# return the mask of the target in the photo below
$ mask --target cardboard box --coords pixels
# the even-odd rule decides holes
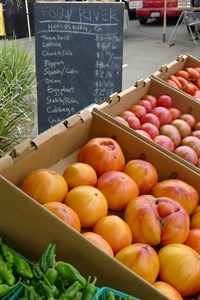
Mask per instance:
[[[170,75],[174,75],[176,71],[182,70],[188,67],[200,67],[200,59],[197,58],[192,56],[192,55],[187,54],[183,55],[178,56],[175,60],[169,63],[164,65],[158,70],[152,74],[152,77],[156,77],[159,81],[160,80],[170,86],[166,81],[167,79]],[[195,99],[194,97],[180,90],[178,90],[180,93],[186,95],[190,98]]]
[[[50,168],[62,173],[67,164],[76,160],[76,156],[80,148],[91,138],[103,136],[114,138],[121,146],[127,161],[136,158],[142,158],[153,163],[158,172],[159,180],[175,177],[182,179],[196,187],[200,193],[199,176],[194,171],[184,166],[175,160],[171,159],[163,153],[144,142],[123,129],[110,122],[94,112],[85,112],[78,114],[42,133],[32,140],[29,140],[19,145],[12,151],[11,155],[7,155],[0,160],[0,235],[6,243],[31,260],[37,260],[49,242],[56,242],[58,245],[57,258],[70,262],[85,276],[94,275],[98,277],[97,286],[108,286],[139,298],[143,300],[161,300],[168,299],[156,289],[116,260],[106,254],[88,241],[80,234],[66,224],[20,190],[20,186],[24,177],[33,170],[39,168]]]
[[[153,95],[157,97],[163,94],[167,94],[171,96],[173,100],[173,106],[179,109],[183,113],[189,113],[194,116],[197,121],[200,121],[200,102],[192,99],[185,94],[179,92],[178,90],[171,87],[164,82],[162,82],[153,77],[149,77],[144,80],[140,80],[133,86],[125,90],[118,94],[116,93],[110,96],[108,100],[102,104],[93,109],[103,117],[110,119],[108,120],[121,127],[129,132],[133,135],[139,137],[144,141],[148,142],[152,146],[158,149],[167,155],[177,160],[181,163],[192,169],[200,175],[200,169],[192,164],[173,153],[162,147],[156,143],[140,135],[132,129],[120,123],[112,117],[120,114],[124,110],[129,109],[133,105],[137,103],[144,95],[149,94]]]

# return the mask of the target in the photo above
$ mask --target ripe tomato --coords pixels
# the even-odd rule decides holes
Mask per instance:
[[[135,131],[135,132],[146,138],[150,140],[152,140],[151,136],[145,131],[140,129],[136,130]]]
[[[181,137],[180,133],[177,128],[173,125],[169,124],[166,124],[160,127],[160,134],[163,135],[167,136],[168,137],[173,141],[174,145],[175,148],[179,146],[181,142]]]
[[[141,98],[143,98],[145,100],[151,101],[149,102],[152,104],[152,108],[156,107],[157,105],[157,98],[153,95],[147,94]]]
[[[69,191],[65,198],[64,203],[70,207],[76,212],[80,219],[82,229],[83,228],[92,228],[95,224],[97,222],[102,218],[106,216],[108,211],[108,204],[106,199],[102,192],[96,188],[91,186],[77,186]]]
[[[171,86],[177,89],[179,89],[178,85],[172,80],[168,79],[165,81]]]
[[[146,109],[146,113],[150,113],[152,109],[152,105],[150,101],[143,99],[139,100],[137,103],[137,105],[141,105]]]
[[[178,130],[181,136],[181,138],[183,138],[190,135],[191,133],[191,128],[189,124],[185,121],[181,119],[176,119],[172,121],[171,124],[171,125],[175,126]]]
[[[171,285],[165,282],[161,281],[158,281],[154,282],[153,286],[157,288],[158,288],[158,290],[170,299],[173,300],[183,300],[183,299],[180,293]]]
[[[200,228],[198,229],[199,228],[195,228],[190,230],[186,240],[184,243],[184,244],[189,246],[195,250],[200,256]]]
[[[158,252],[158,256],[160,264],[159,276],[160,280],[165,282],[173,286],[183,297],[192,296],[200,291],[200,255],[194,250],[190,247],[186,245],[182,244],[175,243],[173,244],[169,244],[161,248]]]
[[[158,275],[159,269],[159,262],[157,254],[155,250],[150,245],[141,243],[135,243],[133,244],[128,246],[119,251],[115,256],[116,259],[133,271],[138,275],[142,277],[143,279],[152,284],[154,283]]]
[[[180,90],[182,90],[182,86],[179,80],[178,80],[176,76],[172,75],[171,75],[167,78],[170,80],[174,81],[176,85],[177,85]]]
[[[114,116],[113,118],[118,121],[122,124],[129,127],[129,125],[127,121],[126,122],[126,118],[124,118],[121,116]]]
[[[169,108],[170,113],[171,111],[172,116],[172,120],[180,118],[181,114],[181,111],[178,109],[174,107],[170,107],[172,108]]]
[[[136,105],[136,104],[132,106],[129,108],[130,111],[134,113],[136,117],[140,119],[145,113],[146,115],[146,110],[144,106],[140,105]]]
[[[161,95],[157,98],[157,106],[159,106],[164,107],[168,109],[172,107],[173,103],[173,98],[172,100],[171,96],[163,94]]]
[[[177,71],[176,71],[174,75],[177,77],[177,76],[180,77],[185,78],[183,79],[189,80],[189,73],[185,70],[179,70]]]
[[[93,232],[94,232],[100,235],[108,242],[112,249],[115,255],[118,252],[123,248],[131,244],[132,242],[132,234],[130,229],[123,219],[116,215],[109,215],[102,218],[97,222],[93,228]]]
[[[171,152],[173,152],[175,148],[174,145],[173,141],[167,136],[163,135],[159,135],[155,137],[154,137],[153,141],[159,145],[163,147]]]
[[[100,236],[100,235],[93,232],[84,232],[83,235],[87,240],[94,244],[99,248],[105,252],[109,255],[113,257],[114,255],[113,251],[108,242]]]
[[[191,215],[195,209],[198,205],[199,200],[199,196],[197,190],[189,184],[181,180],[177,179],[168,179],[159,182],[152,188],[151,192],[152,194],[155,198],[160,197],[169,197],[173,199],[182,205],[188,212]]]
[[[185,121],[189,124],[191,128],[195,128],[194,127],[196,124],[196,120],[194,116],[188,113],[184,113],[186,114],[182,114],[180,115],[180,119],[181,119]]]
[[[186,137],[182,139],[181,144],[187,146],[191,147],[196,153],[199,158],[200,156],[200,139],[197,137],[190,135],[192,136],[186,136]]]
[[[149,193],[153,186],[157,184],[158,179],[158,175],[156,170],[154,166],[149,162],[144,160],[139,159],[135,159],[133,160],[129,160],[126,164],[123,170],[123,172],[130,176],[136,183],[139,188],[139,194],[145,194]]]
[[[135,114],[128,110],[125,110],[121,112],[120,114],[121,118],[122,116],[126,121],[127,117],[131,116],[135,116]]]
[[[139,189],[135,181],[129,176],[123,172],[117,171],[110,171],[102,174],[99,178],[96,186],[105,196],[108,202],[108,207],[113,210],[118,211],[125,209],[128,203],[131,199],[136,197],[139,193]]]
[[[76,212],[68,206],[63,203],[57,202],[48,202],[42,205],[56,216],[67,224],[72,227],[79,232],[81,231],[81,225],[80,220]]]
[[[161,245],[165,245],[171,243],[183,243],[186,239],[189,232],[189,228],[190,224],[189,216],[187,212],[180,204],[168,197],[164,197],[156,198],[152,200],[147,198],[142,195],[131,200],[128,204],[125,210],[124,219],[131,229],[133,238],[133,242],[146,243],[153,246],[160,244]]]
[[[140,120],[141,122],[141,124],[146,123],[150,123],[154,125],[158,128],[160,127],[160,123],[159,119],[156,115],[151,113],[147,113],[147,114],[142,116]]]
[[[162,125],[171,123],[172,119],[172,116],[170,110],[165,107],[160,106],[158,107],[159,106],[155,107],[152,111],[152,113],[156,115],[159,118],[160,122],[160,126],[162,126]]]
[[[69,189],[70,189],[76,186],[82,185],[86,185],[95,186],[97,181],[97,175],[95,171],[90,165],[85,163],[81,163],[75,162],[76,163],[69,164],[65,169],[63,175],[68,185]]]
[[[180,146],[178,146],[174,151],[175,154],[187,161],[193,165],[196,166],[198,162],[198,156],[194,149],[192,147],[184,145]]]
[[[190,227],[192,229],[196,228],[200,229],[200,206],[199,204],[193,212],[191,216]]]
[[[68,191],[68,187],[67,183],[63,177],[63,176],[56,172],[52,170],[48,169],[37,169],[25,177],[22,183],[21,189],[27,194],[41,204],[48,202],[54,201],[58,202],[62,202],[66,195]]]
[[[182,86],[182,90],[183,88],[183,86],[187,84],[189,81],[186,79],[180,76],[181,77],[178,76],[176,77],[178,81],[179,81]]]
[[[158,135],[159,135],[159,130],[157,126],[151,123],[144,123],[140,126],[140,130],[144,130],[145,131],[150,135],[152,139]]]
[[[191,82],[189,82],[183,86],[183,91],[188,94],[192,96],[194,96],[196,90],[194,86]]]
[[[198,71],[194,68],[190,67],[189,67],[185,69],[186,71],[186,73],[187,71],[189,75],[189,79],[193,81],[197,80],[198,79],[200,75]]]
[[[114,170],[121,171],[123,168],[125,164],[125,158],[121,148],[119,144],[114,139],[106,137],[98,137],[90,140],[82,147],[78,154],[77,159],[78,162],[82,162],[87,163],[93,167],[99,177],[102,173],[103,173],[107,171]]]
[[[129,116],[131,117],[127,117],[127,119],[126,119],[129,125],[129,127],[135,130],[139,129],[141,124],[139,119],[135,116]]]

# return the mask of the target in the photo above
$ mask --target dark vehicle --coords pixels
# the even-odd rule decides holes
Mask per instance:
[[[140,3],[140,7],[136,9],[136,16],[138,20],[142,25],[146,24],[148,19],[151,18],[163,18],[164,16],[164,5],[165,1],[163,0],[142,0],[144,1],[139,1]],[[167,0],[166,7],[166,17],[179,17],[181,14],[182,10],[178,8],[178,0]]]

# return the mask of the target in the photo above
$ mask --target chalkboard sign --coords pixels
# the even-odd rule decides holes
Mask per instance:
[[[39,133],[51,127],[84,108],[92,104],[100,104],[106,100],[108,96],[115,92],[120,92],[122,88],[123,35],[124,3],[120,2],[112,2],[108,3],[102,2],[57,2],[52,3],[34,3],[35,27],[36,61],[37,91],[38,97],[38,129]]]
[[[200,25],[200,12],[184,12],[184,21],[185,25],[190,25],[188,26],[196,25]]]

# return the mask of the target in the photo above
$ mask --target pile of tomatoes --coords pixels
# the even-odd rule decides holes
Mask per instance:
[[[188,67],[183,70],[178,70],[174,75],[170,75],[167,79],[166,81],[172,86],[190,95],[199,100],[200,100],[200,67]]]
[[[200,166],[200,121],[195,118],[192,114],[186,113],[181,113],[181,111],[173,105],[173,100],[171,96],[166,94],[162,94],[158,97],[148,94],[142,97],[137,103],[133,105],[127,110],[123,110],[118,116],[114,116],[115,119],[152,141],[189,162],[199,168]]]
[[[21,189],[41,205],[42,209],[47,209],[113,258],[123,264],[165,294],[169,299],[180,300],[184,297],[197,297],[200,292],[200,213],[199,196],[195,188],[180,179],[167,179],[159,182],[157,170],[150,162],[139,159],[130,160],[126,162],[122,149],[116,141],[107,137],[97,137],[88,141],[79,151],[76,162],[71,163],[65,167],[63,175],[49,169],[37,169],[24,178]]]

